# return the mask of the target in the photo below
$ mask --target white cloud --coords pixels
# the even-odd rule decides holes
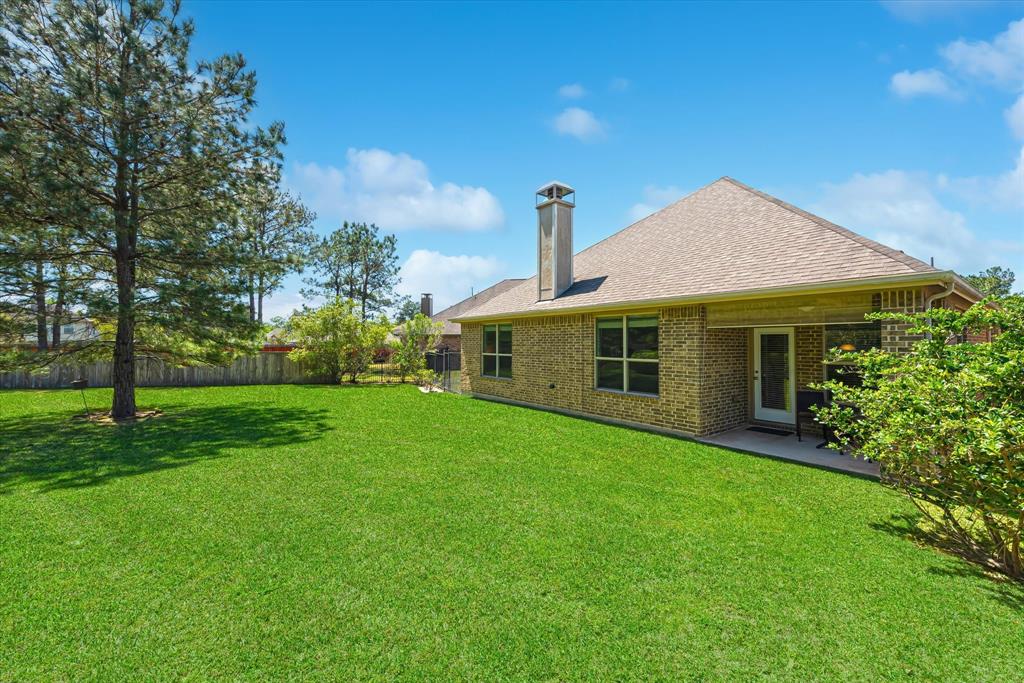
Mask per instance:
[[[938,182],[939,187],[969,202],[991,208],[1018,211],[1024,208],[1024,147],[1017,156],[1014,168],[995,176],[978,176],[958,178],[939,177]]]
[[[883,0],[881,4],[894,16],[900,19],[913,22],[922,22],[935,19],[943,19],[955,17],[970,10],[974,10],[995,4],[984,0]]]
[[[430,181],[428,168],[425,163],[404,153],[397,154],[381,149],[348,149],[345,168],[296,163],[287,181],[321,217],[374,222],[386,231],[422,228],[460,230],[483,230],[499,226],[505,219],[498,199],[484,188],[446,182],[437,187]]]
[[[676,186],[669,186],[661,187],[649,185],[644,188],[643,195],[643,201],[633,205],[629,212],[630,219],[635,222],[659,210],[681,198],[687,193]]]
[[[562,135],[569,135],[586,142],[598,140],[606,136],[606,126],[598,120],[592,112],[576,107],[571,107],[566,109],[557,116],[554,121],[555,130]]]
[[[959,93],[945,74],[936,69],[927,69],[912,72],[904,70],[893,75],[890,82],[890,90],[896,95],[905,99],[923,95],[929,95],[953,99],[959,98]]]
[[[614,77],[609,83],[609,89],[613,92],[624,92],[629,89],[631,84],[628,79],[620,77]]]
[[[584,97],[587,93],[586,89],[579,83],[574,83],[561,86],[558,91],[559,95],[564,98],[571,99],[578,99]]]
[[[397,288],[398,293],[408,295],[418,302],[421,293],[433,293],[435,313],[470,296],[472,287],[477,292],[495,283],[505,269],[505,265],[493,256],[447,255],[432,250],[418,249],[412,252],[400,269],[401,281]]]
[[[1021,95],[1012,106],[1004,112],[1004,116],[1009,127],[1016,137],[1020,139],[1024,139],[1024,95]]]
[[[934,192],[937,186],[926,174],[916,174],[898,170],[872,174],[856,174],[844,183],[825,184],[823,196],[812,210],[828,219],[874,238],[886,245],[896,248],[927,262],[929,257],[934,256],[938,268],[950,268],[965,272],[982,269],[994,263],[1006,263],[1008,258],[1018,258],[1024,251],[1024,244],[980,239],[968,226],[964,215],[943,205]]]
[[[963,39],[957,40],[942,48],[941,54],[953,68],[964,75],[1019,91],[1024,85],[1024,18],[1010,23],[1006,31],[998,35],[991,41],[982,41],[970,42]]]

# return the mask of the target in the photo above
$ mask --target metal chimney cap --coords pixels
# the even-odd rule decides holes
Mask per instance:
[[[546,183],[537,189],[536,194],[547,194],[549,189],[556,187],[562,189],[564,194],[574,193],[576,191],[568,184],[555,180]]]

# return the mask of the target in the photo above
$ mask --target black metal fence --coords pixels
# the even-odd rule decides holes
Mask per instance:
[[[446,391],[457,393],[461,393],[460,385],[461,369],[461,356],[460,352],[443,349],[435,352],[427,352],[426,357],[427,368],[434,372],[440,387]]]
[[[446,391],[460,393],[460,383],[461,357],[459,352],[445,350],[425,353],[426,369],[432,372],[434,376],[434,384]],[[374,384],[386,384],[412,381],[416,378],[409,375],[402,376],[399,366],[388,358],[383,358],[370,364],[365,371],[359,374],[357,381],[361,383]]]

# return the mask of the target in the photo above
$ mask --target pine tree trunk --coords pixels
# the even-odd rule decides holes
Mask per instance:
[[[44,264],[42,260],[35,260],[35,270],[33,282],[37,340],[37,350],[44,351],[48,349],[47,325],[46,298],[46,289],[44,275]]]
[[[247,284],[249,301],[249,317],[250,321],[256,320],[255,300],[255,296],[253,279],[251,275],[249,275]]]
[[[261,326],[263,323],[263,310],[264,288],[264,279],[261,273],[258,278],[257,287],[257,296],[258,298],[257,315],[256,319]]]
[[[113,353],[112,383],[113,390],[112,419],[119,420],[132,417],[136,414],[134,366],[135,316],[135,262],[137,235],[137,225],[134,219],[137,215],[137,192],[129,197],[129,167],[125,158],[118,158],[116,167],[115,194],[117,201],[114,215],[116,234],[116,244],[114,254],[118,303],[118,318]],[[122,130],[122,141],[127,139],[126,131]]]
[[[112,379],[114,394],[111,416],[116,420],[132,417],[136,414],[134,367],[134,329],[135,325],[133,300],[134,288],[134,269],[131,262],[118,253],[116,260],[116,269],[118,285],[118,320],[113,353],[113,366]]]
[[[56,349],[60,347],[61,343],[61,330],[63,318],[65,299],[65,273],[63,269],[58,273],[57,290],[57,295],[54,306],[51,337],[51,348]]]

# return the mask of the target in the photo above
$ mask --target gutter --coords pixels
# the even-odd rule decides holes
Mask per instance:
[[[956,279],[950,279],[945,285],[945,289],[928,297],[925,302],[925,310],[928,311],[932,310],[936,301],[943,299],[949,296],[953,293],[956,283]],[[932,318],[930,316],[926,319],[930,328],[932,325]],[[932,339],[932,333],[930,331],[926,333],[926,338],[930,340]]]
[[[949,282],[955,282],[957,277],[953,271],[928,271],[904,275],[846,280],[781,287],[753,289],[707,295],[693,295],[678,297],[668,297],[526,311],[508,311],[478,316],[470,315],[451,318],[451,322],[459,323],[572,314],[576,313],[697,304],[809,293],[828,293],[859,290],[875,286],[892,286],[937,284],[947,286]]]

